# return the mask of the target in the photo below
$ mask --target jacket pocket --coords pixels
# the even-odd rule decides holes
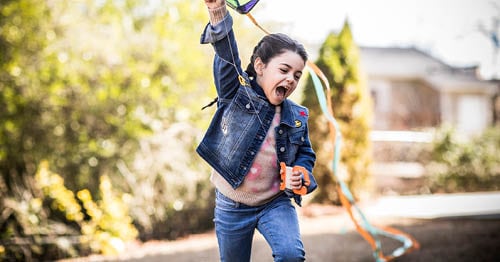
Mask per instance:
[[[237,95],[234,100],[234,104],[243,112],[245,112],[249,114],[257,114],[261,111],[262,105],[261,101],[255,100],[248,96],[245,91],[247,91],[252,92],[249,90],[242,90],[243,92],[239,91]],[[249,88],[247,87],[240,87],[240,89]]]
[[[305,129],[303,128],[293,128],[291,132],[289,134],[289,138],[288,136],[289,141],[291,144],[300,146],[301,145],[305,142]]]
[[[240,90],[237,94],[227,108],[226,108],[220,121],[220,125],[223,136],[221,137],[217,146],[218,147],[218,151],[224,164],[228,166],[234,166],[236,161],[241,161],[249,144],[252,143],[250,134],[256,131],[258,126],[257,124],[259,118],[258,114],[263,105],[257,101],[252,101],[245,92],[244,90]],[[245,87],[240,87],[240,89],[247,88]]]
[[[288,148],[289,146],[288,154],[288,158],[292,163],[295,161],[296,155],[300,147],[304,144],[305,140],[305,129],[303,128],[292,128],[292,129],[288,134],[288,144],[289,142]]]

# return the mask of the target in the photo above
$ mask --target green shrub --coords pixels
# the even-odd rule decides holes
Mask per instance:
[[[27,190],[23,190],[24,199],[2,198],[3,214],[5,218],[1,238],[6,247],[0,246],[0,255],[5,259],[25,260],[30,261],[34,259],[50,260],[72,256],[78,256],[89,252],[107,254],[116,254],[124,250],[125,242],[135,239],[138,233],[132,223],[132,219],[128,214],[128,209],[121,197],[115,193],[107,176],[102,176],[99,185],[99,192],[100,198],[96,203],[92,198],[88,190],[84,189],[75,194],[65,187],[63,177],[50,171],[47,162],[42,162],[35,176],[35,182],[31,184],[33,193]]]
[[[369,133],[371,129],[372,113],[372,104],[369,92],[360,69],[359,54],[359,49],[353,39],[347,20],[339,34],[333,33],[329,34],[321,47],[316,64],[323,72],[331,85],[331,97],[325,98],[331,100],[332,108],[334,116],[338,122],[342,137],[340,165],[337,176],[345,180],[355,197],[359,197],[361,192],[365,192],[369,185],[371,174],[369,167],[372,161],[371,156],[371,142],[369,138]],[[303,104],[310,109],[310,138],[317,156],[317,160],[314,169],[314,174],[319,186],[313,201],[330,203],[334,202],[339,203],[336,191],[336,183],[331,166],[333,153],[333,144],[328,135],[328,122],[321,112],[312,81],[308,80],[303,93],[304,99]]]
[[[213,224],[209,217],[211,191],[208,180],[207,168],[200,168],[193,147],[178,147],[174,140],[162,140],[162,146],[183,157],[182,161],[170,159],[170,163],[178,166],[187,163],[182,170],[167,167],[150,176],[150,170],[137,171],[131,163],[144,137],[164,128],[169,129],[184,121],[197,126],[208,124],[209,118],[199,109],[215,92],[215,88],[208,88],[210,61],[203,55],[213,53],[209,47],[203,50],[199,44],[199,32],[191,30],[193,26],[201,30],[206,23],[206,10],[202,3],[175,1],[171,3],[159,3],[153,10],[146,1],[128,1],[126,5],[119,1],[65,1],[5,0],[0,5],[0,255],[17,260],[28,260],[34,257],[40,260],[52,260],[57,257],[82,255],[91,251],[107,252],[105,245],[115,237],[128,238],[130,234],[116,236],[122,230],[107,222],[117,220],[109,203],[125,200],[127,204],[134,202],[129,211],[142,236],[155,234],[158,239],[167,235],[174,237]],[[43,159],[48,161],[51,170],[59,176],[47,171],[52,180],[41,189],[35,180],[38,165]],[[131,171],[142,176],[131,179],[141,184],[124,182],[118,169],[119,163],[130,167]],[[102,194],[103,177],[108,177],[116,192],[128,192],[110,197]],[[86,248],[79,245],[82,232],[97,242]],[[156,162],[156,155],[146,154],[146,161]],[[131,223],[124,213],[119,213],[126,225]],[[189,217],[189,229],[183,219],[178,217]],[[193,174],[202,176],[202,180],[191,179]],[[92,215],[93,206],[100,211]]]
[[[438,132],[435,139],[431,155],[432,161],[427,165],[428,181],[430,189],[434,192],[463,192],[500,190],[500,130],[498,126],[488,129],[479,136],[471,138],[470,140],[460,140],[456,132],[452,129],[443,129]]]
[[[141,145],[133,161],[129,163],[121,162],[117,165],[122,177],[117,183],[130,196],[127,200],[131,213],[140,231],[141,240],[156,239],[173,239],[191,233],[195,233],[213,228],[214,190],[209,180],[210,171],[207,164],[198,157],[193,155],[201,132],[188,123],[175,123],[161,131],[157,131],[154,135],[141,140]]]

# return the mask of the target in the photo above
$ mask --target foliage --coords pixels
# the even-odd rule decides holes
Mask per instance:
[[[86,252],[108,252],[110,243],[115,243],[117,239],[129,239],[131,234],[117,235],[117,231],[132,232],[129,223],[136,225],[140,239],[173,238],[212,227],[213,191],[208,179],[209,168],[195,153],[194,149],[210,119],[213,109],[200,111],[215,95],[211,73],[212,47],[199,45],[200,34],[209,19],[203,2],[180,1],[98,0],[67,1],[53,0],[4,0],[0,7],[0,139],[0,242],[9,244],[9,257],[51,260],[57,257],[82,255]],[[41,189],[35,180],[38,164],[46,160],[51,172],[47,171],[53,181]],[[238,32],[243,57],[249,57],[248,42],[258,42],[255,31]],[[119,229],[104,221],[117,219],[112,215],[119,215],[127,227]],[[245,30],[243,16],[235,16],[235,27]],[[106,196],[101,186],[113,184],[113,196]],[[5,247],[0,244],[0,254],[5,253]],[[80,243],[89,243],[87,251]],[[126,218],[127,211],[133,221]]]
[[[102,176],[100,180],[99,189],[100,200],[96,203],[87,189],[80,190],[77,194],[77,200],[72,191],[65,188],[61,177],[48,169],[48,165],[45,161],[41,166],[35,177],[45,196],[53,200],[53,207],[63,213],[68,221],[75,221],[81,232],[81,238],[80,242],[84,245],[88,245],[93,252],[100,252],[104,254],[116,254],[124,249],[124,242],[135,239],[137,232],[128,213],[128,208],[124,203],[122,197],[116,195],[107,176]]]
[[[349,25],[346,20],[342,29],[338,35],[333,33],[329,34],[322,46],[316,63],[328,79],[332,89],[332,97],[326,99],[332,100],[334,116],[339,123],[342,136],[341,166],[339,172],[347,174],[345,178],[346,182],[356,196],[362,189],[366,189],[367,183],[370,176],[369,167],[371,160],[369,133],[371,124],[371,102],[368,91],[359,68],[359,51],[352,37]],[[315,96],[313,83],[310,79],[304,88],[304,105],[311,109],[311,139],[318,158],[315,168],[315,175],[320,186],[320,191],[315,197],[316,201],[324,202],[338,201],[331,166],[333,151],[332,141],[325,141],[324,137],[328,137],[328,127],[327,122],[321,115],[320,107]]]
[[[99,186],[100,201],[93,202],[90,192],[86,189],[79,191],[76,195],[64,186],[64,182],[61,176],[50,171],[47,162],[41,163],[32,186],[33,194],[27,195],[24,190],[25,199],[21,200],[9,198],[5,199],[5,207],[3,211],[6,229],[2,236],[8,248],[4,254],[5,258],[30,261],[34,258],[54,259],[58,257],[73,256],[84,253],[88,250],[98,253],[109,254],[115,254],[124,250],[125,242],[132,240],[137,236],[137,231],[132,223],[132,219],[128,214],[128,209],[121,196],[118,196],[112,187],[108,176],[102,176]],[[24,232],[16,232],[20,229]]]
[[[192,31],[193,26],[202,29],[208,19],[203,4],[172,0],[160,3],[153,1],[119,1],[105,0],[63,1],[5,0],[0,6],[0,162],[0,241],[20,240],[11,251],[24,258],[34,255],[38,258],[50,260],[57,256],[76,255],[86,250],[70,249],[68,243],[80,242],[80,233],[94,244],[88,248],[107,252],[106,243],[115,242],[115,238],[129,239],[130,235],[117,237],[117,231],[128,232],[104,221],[113,220],[115,214],[124,218],[128,209],[118,205],[113,196],[101,195],[103,185],[113,184],[118,192],[129,192],[123,196],[127,203],[135,202],[129,210],[143,237],[163,226],[166,230],[154,237],[177,236],[194,229],[207,228],[207,214],[211,213],[207,166],[202,166],[195,155],[192,143],[200,137],[200,127],[207,124],[208,118],[198,109],[214,95],[209,87],[211,50],[199,46],[199,31]],[[154,174],[145,169],[140,172],[131,168],[138,181],[151,175],[151,179],[143,181],[140,188],[150,191],[135,190],[137,185],[124,180],[118,162],[131,167],[147,142],[159,133],[172,129],[189,135],[187,142],[177,143],[175,136],[158,142],[155,146],[172,150],[171,156],[184,156],[167,162],[185,169],[165,167]],[[42,192],[34,181],[38,163],[46,159],[53,172],[58,174],[55,183]],[[66,195],[47,202],[42,196],[44,192],[50,195]],[[38,247],[46,241],[57,244],[42,249]],[[155,162],[156,155],[143,155],[147,161]],[[182,127],[187,130],[178,130],[177,122],[190,122]],[[144,212],[151,200],[155,199],[155,206]],[[58,243],[68,247],[63,255],[57,252],[62,249]],[[92,213],[95,208],[102,211]],[[6,252],[1,245],[0,252]],[[128,225],[129,220],[121,220]]]
[[[206,230],[212,227],[213,207],[213,188],[207,181],[209,171],[204,162],[192,157],[191,153],[197,144],[199,132],[188,123],[175,123],[165,130],[155,133],[155,135],[142,140],[140,148],[132,163],[119,162],[118,167],[123,178],[124,187],[130,195],[127,202],[131,209],[131,215],[136,218],[136,222],[141,230],[141,239],[145,240],[149,239],[166,238],[173,239],[186,234]],[[170,141],[167,146],[163,141]],[[183,147],[187,150],[179,150]]]
[[[437,133],[432,150],[432,159],[427,166],[429,188],[434,192],[462,192],[485,191],[500,190],[500,130],[498,126],[485,130],[481,135],[468,140],[460,140],[458,135],[453,129],[444,127]]]
[[[46,2],[29,1],[14,2],[2,8],[12,10],[3,27],[7,33],[15,27],[21,37],[15,41],[7,37],[10,59],[3,64],[7,68],[5,77],[6,81],[2,81],[3,107],[8,109],[2,116],[2,131],[1,152],[5,157],[0,160],[0,168],[9,188],[11,185],[9,177],[34,175],[37,163],[46,158],[56,170],[63,174],[71,174],[74,179],[68,180],[70,188],[77,189],[96,182],[100,174],[110,172],[116,159],[125,157],[133,148],[133,141],[144,129],[139,120],[134,115],[134,105],[130,100],[142,96],[131,91],[122,95],[120,90],[128,86],[120,86],[120,82],[127,79],[119,79],[120,71],[115,67],[106,65],[102,58],[89,51],[79,50],[79,46],[67,45],[65,36],[68,25],[51,21],[51,13],[64,11],[66,4],[53,11]],[[40,25],[39,28],[26,26],[25,23]],[[46,12],[28,12],[40,8]],[[101,65],[95,68],[94,63]],[[38,20],[45,22],[37,24]]]

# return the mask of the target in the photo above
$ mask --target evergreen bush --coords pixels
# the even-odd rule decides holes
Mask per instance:
[[[369,189],[369,180],[371,176],[369,169],[371,161],[371,145],[369,137],[372,118],[372,107],[370,95],[360,68],[359,55],[359,50],[353,39],[347,20],[339,34],[332,33],[328,35],[321,48],[316,63],[325,75],[330,83],[332,90],[332,97],[328,97],[333,105],[333,114],[339,124],[342,137],[342,147],[340,163],[338,174],[348,185],[357,198],[362,191]],[[310,122],[311,130],[310,134],[313,147],[317,154],[317,159],[314,171],[318,181],[319,189],[314,201],[325,202],[338,202],[336,187],[331,167],[333,152],[333,141],[328,141],[328,122],[322,115],[318,101],[316,97],[312,80],[308,80],[303,93],[304,100],[303,104],[311,110]]]

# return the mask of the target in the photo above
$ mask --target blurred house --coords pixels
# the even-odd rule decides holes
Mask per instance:
[[[361,47],[361,66],[367,77],[368,84],[374,101],[374,130],[419,130],[436,127],[442,124],[451,124],[458,130],[467,134],[478,133],[494,123],[494,102],[495,96],[498,92],[498,84],[480,79],[476,73],[476,67],[456,67],[448,65],[437,59],[425,53],[414,48],[383,48]]]
[[[426,171],[423,162],[425,146],[433,140],[433,134],[429,131],[443,124],[450,124],[465,135],[471,135],[479,133],[498,120],[496,108],[498,103],[499,83],[480,79],[476,73],[476,67],[456,67],[448,65],[426,53],[413,48],[383,48],[361,47],[361,66],[364,73],[374,102],[374,116],[372,137],[374,162],[372,168],[377,189],[385,193],[412,194],[426,192],[423,180]]]

